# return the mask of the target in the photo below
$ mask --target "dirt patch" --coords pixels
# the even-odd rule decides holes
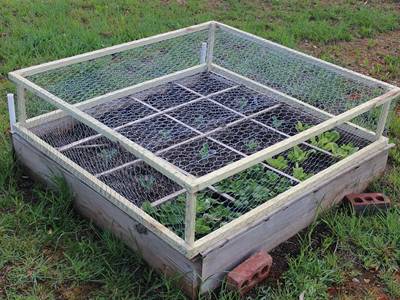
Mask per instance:
[[[57,291],[57,299],[74,300],[88,299],[92,298],[90,296],[91,292],[95,290],[100,288],[100,284],[89,283],[88,284],[84,284],[77,286],[64,286],[60,287]]]
[[[395,85],[400,85],[400,30],[384,33],[372,39],[368,38],[356,39],[349,42],[338,42],[326,45],[321,45],[315,44],[309,41],[304,41],[300,43],[299,48],[304,51],[312,55],[341,65],[352,70],[386,81]]]
[[[380,283],[380,279],[377,272],[373,270],[369,270],[357,269],[359,275],[355,276],[351,276],[349,275],[341,286],[333,286],[328,289],[328,294],[330,299],[365,299],[366,297],[370,297],[367,299],[388,300],[393,299],[385,292],[384,288]]]

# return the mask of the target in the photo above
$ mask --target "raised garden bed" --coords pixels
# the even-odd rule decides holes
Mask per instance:
[[[271,249],[312,222],[318,212],[338,202],[345,193],[362,191],[370,181],[384,170],[389,146],[387,139],[382,135],[391,100],[400,94],[398,88],[307,56],[219,23],[211,22],[189,28],[71,58],[10,73],[10,78],[17,83],[19,106],[18,122],[12,126],[15,149],[20,160],[43,180],[61,172],[75,193],[77,209],[100,225],[113,231],[141,254],[151,265],[167,274],[181,273],[181,287],[192,297],[218,286],[227,271],[261,247]],[[58,108],[26,120],[26,112],[44,112],[51,104]],[[24,97],[33,92],[36,96]]]

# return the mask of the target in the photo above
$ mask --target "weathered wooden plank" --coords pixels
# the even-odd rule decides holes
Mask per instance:
[[[359,192],[363,191],[371,180],[384,172],[388,153],[388,148],[380,152],[366,156],[364,160],[355,165],[352,165],[344,169],[332,179],[328,178],[318,186],[311,190],[305,195],[299,198],[294,196],[286,201],[282,207],[261,219],[250,228],[231,239],[225,239],[218,244],[220,245],[202,253],[203,257],[203,267],[201,293],[215,288],[220,284],[227,272],[249,256],[261,248],[265,248],[269,251],[281,243],[285,241],[312,223],[321,211],[325,210],[339,202],[345,195],[351,192]]]
[[[201,265],[200,261],[196,259],[190,260],[182,254],[138,222],[112,203],[107,199],[60,165],[39,151],[26,141],[16,134],[13,134],[13,143],[19,162],[29,169],[36,177],[50,185],[52,184],[52,178],[57,175],[63,176],[74,194],[74,206],[81,214],[90,219],[98,226],[110,231],[125,242],[129,247],[138,252],[149,265],[176,280],[180,287],[191,297],[195,296],[200,283]]]

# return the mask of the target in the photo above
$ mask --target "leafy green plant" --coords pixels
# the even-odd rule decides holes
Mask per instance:
[[[141,187],[142,187],[146,190],[149,191],[153,188],[156,181],[155,177],[152,175],[141,175],[139,176],[138,177],[138,181]]]
[[[240,97],[237,101],[239,105],[240,110],[241,109],[244,109],[248,104],[248,99],[245,97]]]
[[[283,124],[283,120],[278,119],[278,117],[274,115],[273,117],[272,115],[272,125],[274,128],[278,128]]]
[[[334,130],[330,131],[328,131],[310,139],[311,144],[315,146],[326,150],[329,151],[333,148],[336,143],[340,138],[340,135],[338,131]]]
[[[110,162],[118,153],[118,150],[114,148],[108,148],[104,149],[101,149],[101,150],[97,155],[100,159],[106,162]]]
[[[289,151],[287,156],[288,158],[291,162],[300,164],[307,160],[312,153],[316,153],[314,149],[305,151],[306,150],[302,150],[299,146],[296,145]]]
[[[342,159],[358,151],[359,148],[358,147],[354,147],[353,144],[349,143],[348,144],[344,144],[339,147],[339,146],[335,149],[332,152],[334,156],[339,158]]]
[[[197,195],[196,208],[196,215],[197,213],[195,228],[196,236],[203,236],[209,233],[216,228],[218,228],[223,223],[227,223],[240,215],[236,212],[232,211],[217,200],[209,196],[205,193],[200,193]],[[170,228],[181,237],[184,233],[184,225],[186,200],[184,195],[180,195],[176,200],[164,203],[157,207],[153,207],[150,202],[146,201],[141,206],[144,211],[164,225]]]
[[[274,158],[270,158],[266,160],[268,164],[276,169],[281,170],[282,170],[286,169],[288,165],[288,161],[286,160],[284,156],[280,155],[278,157]]]
[[[204,143],[202,147],[199,151],[199,157],[202,159],[207,159],[209,155],[210,151],[209,145],[208,143]]]
[[[161,129],[163,130],[159,130],[161,131],[159,132],[162,139],[166,140],[170,138],[171,136],[171,134],[172,130],[170,129]]]
[[[194,119],[194,123],[197,125],[201,125],[200,124],[204,123],[204,117],[203,115],[199,115]]]
[[[249,151],[253,151],[256,150],[259,144],[258,144],[257,140],[253,139],[249,140],[248,140],[245,145],[246,147]]]
[[[298,121],[295,126],[296,130],[299,132],[305,131],[306,130],[314,126],[309,124],[304,124],[300,121]]]
[[[236,175],[232,178],[226,179],[220,182],[215,187],[221,192],[227,193],[232,196],[237,200],[234,204],[237,210],[242,211],[247,211],[272,198],[286,190],[292,186],[289,180],[273,172],[266,169],[259,164]]]
[[[212,229],[204,218],[197,218],[196,220],[195,227],[195,231],[196,233],[201,235],[205,235],[212,231]]]
[[[314,175],[311,173],[306,173],[303,168],[297,165],[292,169],[293,175],[293,177],[297,178],[298,180],[303,181],[309,178]]]

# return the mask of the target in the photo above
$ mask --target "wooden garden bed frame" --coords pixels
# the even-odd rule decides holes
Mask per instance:
[[[107,199],[113,204],[189,259],[214,248],[222,242],[250,229],[262,219],[286,206],[292,199],[312,190],[327,178],[333,178],[345,168],[363,160],[366,156],[382,151],[388,147],[387,139],[382,136],[392,100],[400,95],[400,89],[391,85],[326,62],[215,21],[211,21],[194,26],[115,46],[11,72],[8,77],[17,84],[18,123],[12,124],[13,132],[36,147],[42,152]],[[211,71],[261,92],[270,92],[283,101],[329,119],[323,122],[260,151],[198,178],[181,172],[177,167],[103,124],[81,110],[169,82],[205,71]],[[337,163],[272,199],[200,239],[195,241],[194,225],[196,216],[196,193],[207,187],[264,161],[288,149],[337,126],[348,127],[358,132],[361,136],[373,142],[369,145]],[[186,205],[185,238],[181,238],[102,182],[43,141],[31,132],[31,128],[57,120],[68,115],[96,130],[100,134],[115,142],[149,165],[186,189],[187,199]],[[293,53],[309,61],[359,81],[374,82],[387,88],[386,93],[338,115],[333,115],[297,99],[217,65],[213,63],[213,46],[217,27],[263,45]],[[70,104],[30,81],[25,77],[46,71],[97,58],[203,30],[208,30],[207,52],[196,66],[108,93],[77,104]],[[25,95],[26,89],[60,109],[30,119],[26,117]],[[376,131],[372,132],[350,122],[353,118],[377,107],[382,107]],[[293,234],[298,230],[293,228]]]

